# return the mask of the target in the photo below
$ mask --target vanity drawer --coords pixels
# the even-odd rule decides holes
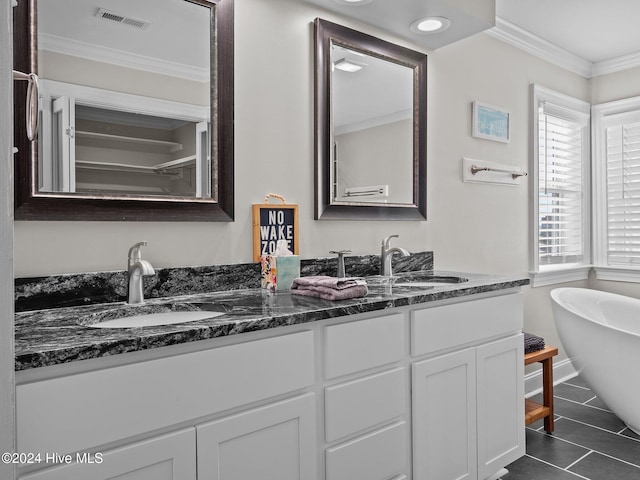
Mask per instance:
[[[393,370],[373,375],[335,386],[325,388],[325,431],[327,443],[335,440],[393,419],[405,414],[407,384],[404,368],[397,368]]]
[[[313,332],[307,331],[216,348],[20,385],[16,389],[18,451],[71,453],[177,424],[307,387],[314,382]]]
[[[411,316],[411,354],[415,356],[431,353],[441,350],[472,343],[522,330],[523,324],[523,302],[521,293],[493,297],[412,311]]]
[[[405,323],[403,314],[396,314],[325,327],[325,377],[329,379],[395,362],[403,358],[405,350]]]
[[[406,467],[408,457],[407,448],[407,428],[406,423],[402,421],[362,437],[326,450],[326,480],[386,480],[402,473]]]

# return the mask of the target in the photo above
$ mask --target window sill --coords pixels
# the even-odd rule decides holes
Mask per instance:
[[[595,266],[594,269],[596,273],[596,280],[602,280],[623,282],[636,283],[640,283],[640,268],[624,267],[605,267]]]
[[[588,279],[589,273],[591,269],[591,265],[582,265],[580,266],[568,267],[535,272],[530,273],[532,287],[537,287],[556,284],[583,280]]]

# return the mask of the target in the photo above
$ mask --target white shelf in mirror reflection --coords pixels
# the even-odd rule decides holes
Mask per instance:
[[[96,162],[76,159],[76,167],[80,169],[125,172],[134,173],[165,174],[167,171],[195,165],[196,159],[196,155],[186,157],[166,162],[153,166],[145,166],[108,162]]]
[[[174,153],[183,149],[183,144],[176,142],[158,140],[146,138],[132,137],[117,135],[94,132],[86,131],[76,131],[76,137],[81,138],[99,140],[107,140],[114,142],[162,147],[168,149],[169,153]]]

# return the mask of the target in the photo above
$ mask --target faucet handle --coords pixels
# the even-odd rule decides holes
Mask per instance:
[[[389,247],[391,239],[394,238],[398,238],[399,236],[398,234],[394,234],[386,237],[382,240],[382,247],[385,248],[385,249]]]
[[[147,241],[142,241],[135,244],[129,249],[128,255],[129,265],[133,262],[141,260],[142,256],[141,255],[140,248],[147,245]]]
[[[338,261],[337,276],[338,278],[342,278],[346,276],[345,269],[344,259],[344,255],[347,254],[351,253],[351,250],[342,250],[338,251],[329,251],[329,253],[338,255]]]

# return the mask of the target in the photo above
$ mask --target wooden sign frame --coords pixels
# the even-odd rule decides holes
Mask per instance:
[[[253,246],[253,260],[259,263],[261,255],[270,254],[275,250],[277,240],[285,239],[288,240],[289,248],[295,255],[299,254],[298,204],[286,204],[284,197],[276,194],[268,194],[265,198],[265,204],[252,204]],[[271,197],[276,198],[282,201],[282,205],[272,204],[268,203]]]

